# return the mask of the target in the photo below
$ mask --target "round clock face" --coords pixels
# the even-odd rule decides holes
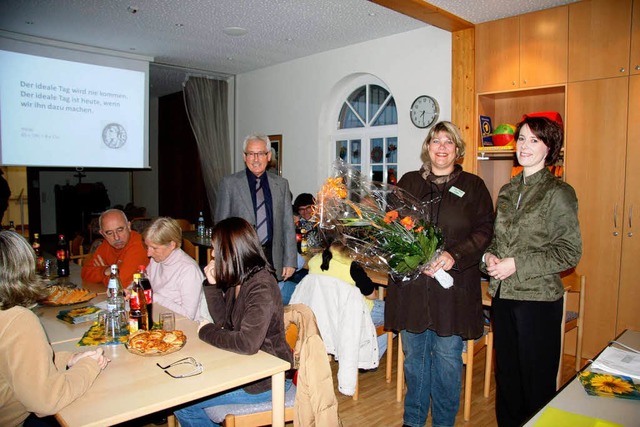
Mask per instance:
[[[439,107],[437,101],[433,98],[426,95],[422,95],[415,99],[415,100],[412,104],[410,111],[410,117],[413,124],[419,128],[426,128],[435,123],[439,115]]]

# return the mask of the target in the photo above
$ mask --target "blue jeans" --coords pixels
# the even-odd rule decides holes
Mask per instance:
[[[374,302],[371,313],[371,317],[374,325],[376,327],[384,325],[384,315],[385,301],[377,299]],[[387,334],[383,334],[379,336],[378,335],[377,340],[379,352],[379,359],[382,358],[387,349]]]
[[[432,423],[433,427],[442,426],[453,426],[459,408],[462,373],[462,348],[463,342],[460,336],[439,337],[434,331],[428,329],[421,333],[412,333],[405,330],[401,331],[403,348],[405,356],[404,368],[407,387],[407,392],[405,399],[403,424],[414,427],[421,427],[425,425],[431,402],[432,410]]]
[[[174,411],[174,415],[178,419],[181,426],[185,427],[218,426],[220,425],[210,420],[204,409],[209,407],[228,404],[257,403],[271,401],[272,393],[270,389],[262,393],[256,394],[251,394],[244,391],[243,388],[238,388],[218,395],[190,406]],[[292,381],[286,378],[285,383],[285,391],[291,387]]]

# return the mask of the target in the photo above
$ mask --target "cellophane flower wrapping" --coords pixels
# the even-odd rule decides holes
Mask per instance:
[[[394,185],[377,182],[363,178],[360,171],[339,159],[333,165],[332,176],[328,178],[317,196],[317,213],[320,230],[331,230],[332,234],[339,236],[344,245],[349,248],[354,260],[371,270],[388,272],[396,282],[404,282],[414,280],[441,251],[444,243],[441,230],[430,222],[428,205],[437,200],[420,201],[406,191]]]

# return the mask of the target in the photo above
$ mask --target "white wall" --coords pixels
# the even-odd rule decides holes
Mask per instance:
[[[337,95],[342,95],[351,77],[364,73],[375,75],[384,82],[394,96],[398,110],[398,164],[399,176],[422,165],[419,157],[422,142],[428,130],[415,128],[409,120],[409,106],[418,95],[427,94],[436,98],[440,105],[440,120],[449,120],[451,112],[451,33],[432,27],[420,29],[319,54],[236,76],[236,90],[235,167],[237,171],[244,168],[241,154],[243,137],[254,132],[283,135],[283,176],[288,179],[294,197],[301,192],[316,193],[328,175],[330,162],[334,148],[329,144],[330,135],[335,126],[341,102]]]

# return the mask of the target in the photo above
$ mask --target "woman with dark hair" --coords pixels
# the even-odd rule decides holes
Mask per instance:
[[[494,238],[483,257],[481,268],[492,277],[488,292],[492,295],[492,316],[496,357],[496,405],[497,421],[500,426],[520,426],[555,394],[557,369],[560,359],[561,327],[564,291],[559,273],[576,265],[581,257],[581,237],[577,215],[578,205],[574,189],[568,184],[554,177],[546,166],[555,163],[563,143],[563,131],[561,126],[550,118],[526,115],[515,131],[517,160],[524,169],[501,189],[498,198]]]
[[[81,396],[89,389],[98,375],[109,363],[101,348],[80,353],[58,352],[54,354],[38,317],[28,308],[47,294],[35,270],[35,254],[29,243],[19,234],[9,231],[0,231],[0,426],[31,425],[47,425],[37,418],[55,414]]]
[[[200,339],[219,348],[246,355],[254,354],[261,350],[292,363],[292,352],[285,339],[283,303],[280,292],[271,267],[267,261],[254,228],[243,218],[232,217],[221,221],[214,228],[212,234],[213,258],[205,268],[205,295],[214,324],[202,320],[199,332]],[[225,404],[264,402],[271,400],[271,379],[267,378],[174,412],[183,427],[215,425],[206,414],[205,408]],[[291,383],[288,379],[285,388],[290,387]]]

